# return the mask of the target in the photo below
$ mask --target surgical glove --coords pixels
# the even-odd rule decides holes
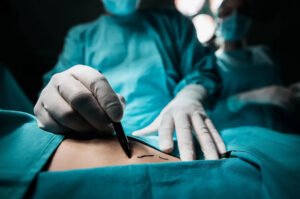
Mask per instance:
[[[113,129],[111,124],[111,120],[116,121],[120,121],[122,117],[124,108],[124,101],[122,97],[117,95],[113,90],[104,76],[96,70],[90,67],[82,65],[77,65],[63,72],[54,74],[47,86],[43,89],[39,98],[34,108],[34,112],[37,118],[39,127],[45,130],[61,134],[66,134],[70,132],[77,132],[82,133],[77,135],[81,135],[85,133],[93,132],[112,133]]]
[[[280,86],[278,86],[272,85],[274,86],[270,86],[250,91],[241,93],[231,97],[227,100],[227,104],[228,108],[231,112],[237,112],[247,105],[252,104],[272,105],[275,106],[279,107],[287,111],[293,112],[297,98],[299,98],[299,94],[291,89]]]
[[[247,103],[244,99],[243,101],[243,94],[237,94],[239,95],[235,95],[228,98],[226,102],[227,104],[227,106],[230,112],[233,113],[240,111],[241,109],[247,105]]]
[[[215,128],[210,119],[209,120],[200,101],[204,99],[206,92],[202,86],[196,85],[189,85],[179,92],[175,98],[162,110],[160,114],[153,122],[153,123],[143,129],[133,132],[133,135],[140,136],[147,135],[153,133],[158,132],[159,136],[159,145],[162,151],[169,153],[174,149],[173,137],[174,129],[176,133],[181,160],[186,161],[194,160],[196,157],[193,139],[193,133],[194,133],[200,145],[205,158],[212,160],[219,159],[220,155],[226,152],[225,145],[222,139]]]

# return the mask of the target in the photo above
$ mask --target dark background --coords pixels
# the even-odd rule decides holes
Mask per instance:
[[[76,24],[89,21],[98,17],[103,11],[99,2],[101,0],[0,0],[0,62],[9,68],[22,88],[32,101],[36,101],[38,93],[42,86],[42,75],[54,66],[57,60],[58,55],[63,45],[64,38],[69,28]],[[299,14],[296,1],[258,0],[255,8],[253,8],[257,18],[262,20],[255,22],[249,37],[250,44],[262,43],[271,47],[274,51],[275,58],[279,60],[279,62],[282,67],[282,74],[285,84],[287,85],[300,80],[300,75],[296,72],[299,65],[300,56],[298,52],[299,42],[298,38],[299,34]],[[158,1],[152,1],[160,3],[163,0]]]

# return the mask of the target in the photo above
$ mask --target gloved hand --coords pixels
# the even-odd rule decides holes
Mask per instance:
[[[226,152],[225,145],[222,139],[213,125],[210,119],[208,119],[200,101],[206,96],[206,91],[202,86],[196,85],[190,85],[181,90],[177,95],[161,112],[159,116],[155,119],[153,123],[143,129],[133,132],[133,135],[141,136],[150,134],[158,131],[160,149],[165,152],[170,153],[174,149],[173,137],[174,129],[176,132],[181,160],[186,161],[194,160],[196,157],[192,135],[194,132],[200,145],[205,158],[210,160],[219,159],[220,155]]]
[[[279,107],[287,111],[291,112],[295,109],[296,101],[299,101],[300,95],[300,93],[296,91],[297,86],[295,85],[291,88],[287,88],[280,86],[272,85],[274,86],[270,86],[250,91],[241,93],[233,96],[228,99],[227,102],[228,109],[232,112],[237,112],[247,105],[250,104],[262,104],[266,105],[267,104]]]
[[[56,133],[65,134],[71,131],[74,132],[86,133],[93,132],[105,132],[103,133],[114,132],[110,121],[120,121],[122,117],[125,103],[122,97],[117,95],[113,90],[104,76],[94,69],[90,67],[82,65],[77,65],[63,72],[54,74],[47,86],[43,90],[34,108],[34,112],[37,118],[38,122],[40,128]]]

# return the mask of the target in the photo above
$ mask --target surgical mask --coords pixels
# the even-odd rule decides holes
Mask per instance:
[[[114,15],[123,16],[129,15],[134,13],[137,9],[140,3],[140,0],[102,0],[104,6],[106,10],[110,13]]]
[[[250,29],[252,22],[252,20],[248,17],[240,14],[236,11],[234,11],[231,15],[227,17],[220,21],[216,31],[216,36],[222,38],[226,41],[237,41],[242,39],[246,36]]]

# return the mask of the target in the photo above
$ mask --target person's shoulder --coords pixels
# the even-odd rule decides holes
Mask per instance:
[[[158,22],[163,24],[165,26],[164,27],[168,28],[173,32],[176,34],[185,33],[191,30],[194,30],[194,27],[191,20],[187,17],[183,15],[177,10],[174,8],[160,8],[162,9],[153,10],[152,12],[156,17]]]
[[[182,15],[179,11],[174,8],[161,8],[157,9],[153,9],[148,11],[143,11],[148,15],[153,15],[157,16],[160,20],[174,21],[179,22],[181,21],[188,20],[188,18]]]

